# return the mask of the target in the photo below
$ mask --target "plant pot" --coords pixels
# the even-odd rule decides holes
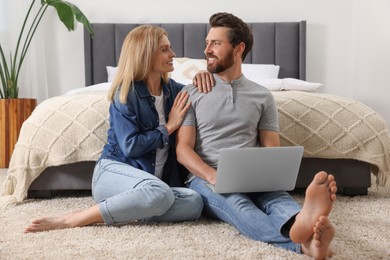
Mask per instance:
[[[30,116],[32,112],[35,108],[37,104],[37,99],[0,99],[0,168],[8,168],[10,159],[20,132],[21,127],[24,121]]]

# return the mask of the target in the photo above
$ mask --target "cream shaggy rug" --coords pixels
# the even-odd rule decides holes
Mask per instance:
[[[93,226],[53,231],[31,234],[24,234],[23,230],[31,219],[44,215],[54,215],[83,209],[93,204],[92,198],[88,196],[80,197],[61,197],[45,200],[29,200],[18,206],[0,210],[0,259],[310,259],[302,255],[297,254],[259,242],[251,240],[241,235],[232,227],[221,222],[204,219],[193,222],[174,224],[152,224],[148,225],[132,224],[119,227]],[[336,236],[332,243],[335,254],[334,259],[390,259],[390,193],[382,188],[371,187],[368,196],[348,197],[339,195],[330,218],[336,226]],[[301,204],[303,200],[303,194],[293,194]],[[0,171],[0,184],[4,179],[5,173]]]

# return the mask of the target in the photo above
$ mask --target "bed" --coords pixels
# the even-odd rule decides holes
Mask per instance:
[[[375,111],[356,101],[333,95],[297,90],[273,92],[278,108],[282,145],[303,145],[305,150],[296,185],[296,189],[306,188],[316,172],[323,170],[333,173],[337,180],[339,192],[348,195],[365,195],[371,184],[371,174],[375,174],[378,185],[387,185],[390,172],[390,136],[385,122]],[[32,116],[24,123],[12,157],[0,200],[0,204],[14,204],[22,201],[28,196],[50,196],[59,190],[90,190],[93,168],[105,142],[106,133],[108,126],[108,102],[104,91],[94,87],[94,91],[54,97],[42,102],[35,110]],[[254,37],[254,48],[243,63],[250,64],[277,64],[280,68],[278,76],[281,80],[286,79],[306,80],[306,20],[298,22],[250,23]],[[91,39],[88,33],[84,33],[86,86],[98,86],[107,82],[107,66],[115,66],[118,60],[123,40],[127,33],[138,24],[92,24],[96,35]],[[204,40],[209,28],[205,23],[182,24],[178,23],[154,24],[166,28],[173,48],[177,56],[195,59],[203,59]]]

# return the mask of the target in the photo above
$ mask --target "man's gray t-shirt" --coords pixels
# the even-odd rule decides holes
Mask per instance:
[[[236,80],[230,83],[225,82],[215,75],[216,84],[210,92],[206,94],[197,92],[199,90],[192,85],[185,86],[182,91],[188,91],[192,105],[188,110],[182,125],[196,127],[196,139],[195,150],[202,159],[210,166],[217,168],[220,148],[256,147],[259,146],[259,140],[258,131],[262,130],[279,131],[277,108],[272,93],[267,89],[247,79],[243,76]]]

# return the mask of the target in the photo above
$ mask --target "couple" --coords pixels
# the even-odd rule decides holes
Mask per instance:
[[[151,222],[174,222],[196,220],[203,213],[207,216],[222,220],[234,226],[243,234],[253,239],[321,259],[333,256],[330,244],[336,231],[328,217],[336,197],[337,188],[333,176],[323,172],[317,173],[306,191],[303,208],[286,192],[215,194],[205,185],[206,181],[214,185],[219,149],[223,147],[254,146],[280,146],[276,106],[272,94],[264,88],[246,79],[241,70],[242,62],[252,47],[253,37],[247,24],[233,14],[217,13],[210,17],[211,28],[206,39],[205,53],[208,73],[197,77],[196,87],[192,85],[184,86],[167,77],[173,69],[172,60],[175,56],[165,30],[155,26],[140,26],[131,31],[125,39],[118,65],[118,70],[109,93],[110,105],[110,125],[107,142],[95,167],[92,183],[92,195],[97,204],[85,210],[61,216],[39,218],[32,221],[24,232],[36,232],[63,228],[78,227],[99,223],[110,225],[127,223],[132,221]],[[187,177],[180,173],[178,161],[190,171],[186,188],[180,186]],[[214,85],[212,91],[206,86],[204,91],[200,90],[207,83]],[[203,76],[211,77],[207,80],[200,80]],[[242,108],[247,111],[242,115]]]

